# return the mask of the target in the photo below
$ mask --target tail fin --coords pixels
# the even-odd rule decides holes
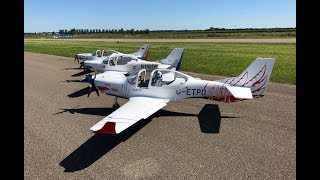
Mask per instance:
[[[132,55],[134,55],[138,57],[138,58],[143,60],[147,60],[148,58],[150,47],[150,45],[149,44],[145,44],[136,52],[132,53]]]
[[[255,98],[261,97],[263,96],[265,92],[271,75],[275,60],[275,58],[257,58],[246,68],[247,69],[238,76],[233,78],[229,78],[221,80],[218,82],[222,82],[226,85],[242,87],[247,87],[251,89],[252,95]]]
[[[184,51],[184,48],[174,48],[172,52],[166,57],[167,58],[160,61],[159,62],[164,65],[170,65],[169,69],[175,68],[177,71],[181,68],[180,67],[181,64]]]

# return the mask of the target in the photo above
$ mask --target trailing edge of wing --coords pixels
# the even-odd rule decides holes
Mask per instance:
[[[154,113],[166,105],[169,100],[164,99],[160,99],[145,97],[131,97],[128,102],[115,111],[99,122],[90,128],[90,130],[96,133],[101,134],[117,134],[123,131],[135,123],[142,119],[146,119]]]

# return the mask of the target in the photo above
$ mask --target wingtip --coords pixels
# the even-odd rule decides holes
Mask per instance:
[[[102,126],[94,126],[90,128],[90,130],[97,134],[117,134],[116,132],[116,128],[115,130],[116,123],[114,122],[106,122],[108,123],[104,124],[104,126],[100,127]]]

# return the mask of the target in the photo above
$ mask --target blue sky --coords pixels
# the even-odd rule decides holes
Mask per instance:
[[[118,29],[122,28],[127,29],[142,29],[159,30],[170,29],[174,30],[185,29],[206,29],[210,27],[227,28],[259,28],[282,27],[296,27],[296,1],[294,0],[198,0],[158,0],[160,1],[150,0],[61,0],[43,1],[45,0],[24,0],[24,32],[30,32],[57,31],[60,29],[69,29],[73,28],[80,29]]]

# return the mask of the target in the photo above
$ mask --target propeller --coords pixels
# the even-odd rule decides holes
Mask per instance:
[[[66,83],[73,82],[84,82],[92,84],[88,87],[85,89],[88,89],[88,93],[87,97],[89,97],[91,93],[91,92],[95,91],[98,96],[99,96],[99,91],[96,87],[94,83],[94,81],[96,77],[97,72],[95,70],[94,78],[92,78],[92,74],[86,74],[86,77],[81,80],[71,80],[59,81],[62,82],[68,82]]]
[[[91,92],[95,91],[98,96],[99,96],[99,92],[95,85],[94,84],[94,80],[96,77],[96,71],[93,79],[91,74],[87,74],[85,79],[87,79],[87,83],[88,81],[91,85],[89,87],[88,93],[87,97],[90,97],[88,96],[92,93]]]
[[[66,83],[73,82],[83,82],[83,80],[67,80],[63,81],[59,81],[62,82],[68,82]]]
[[[78,57],[79,52],[75,55],[74,62],[76,59],[79,64],[79,55]]]
[[[83,69],[85,72],[87,68],[86,67],[84,64],[84,61],[83,61],[79,63],[80,65],[79,69],[83,68]],[[89,69],[88,68],[88,70],[89,70]]]

